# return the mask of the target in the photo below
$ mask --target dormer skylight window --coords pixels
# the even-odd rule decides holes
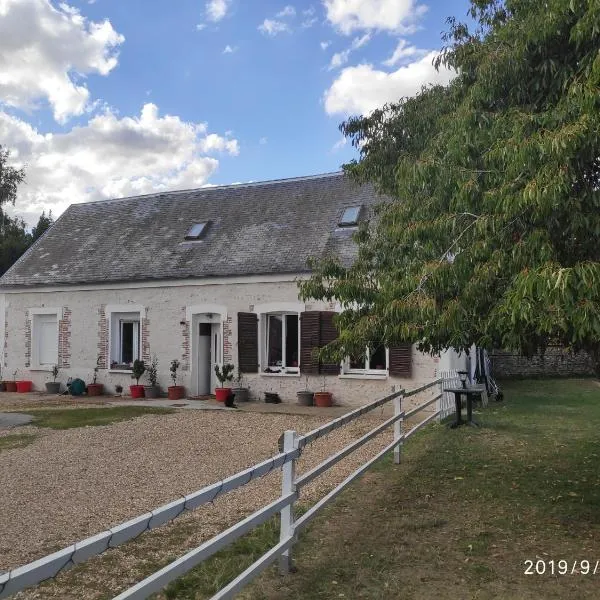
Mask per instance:
[[[358,221],[360,213],[362,207],[360,206],[346,207],[338,224],[339,227],[354,227],[358,225]]]
[[[207,228],[209,222],[202,222],[200,223],[196,223],[190,228],[185,237],[185,240],[197,240],[201,239]]]

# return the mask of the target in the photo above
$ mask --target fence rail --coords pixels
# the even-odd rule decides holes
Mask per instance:
[[[183,513],[213,501],[218,497],[243,486],[275,469],[282,468],[282,493],[280,497],[120,594],[113,600],[141,600],[158,591],[232,542],[278,513],[280,514],[280,542],[214,596],[212,600],[223,600],[232,598],[250,581],[279,557],[281,572],[288,572],[291,566],[291,550],[298,532],[325,506],[341,493],[348,485],[389,452],[394,450],[394,462],[399,463],[403,442],[429,422],[444,415],[443,400],[444,394],[440,393],[407,412],[402,410],[402,400],[426,391],[441,384],[444,379],[440,378],[408,392],[402,389],[347,414],[301,436],[293,431],[286,431],[283,437],[283,451],[266,460],[218,482],[36,561],[0,576],[0,599],[54,577],[64,570],[175,519]],[[393,441],[347,477],[299,518],[294,521],[293,506],[298,499],[300,489],[357,449],[393,425]],[[305,473],[297,477],[295,471],[296,462],[305,446],[377,408],[393,402],[394,415],[382,423]],[[436,402],[436,410],[407,432],[402,434],[402,423],[408,418],[430,407]]]

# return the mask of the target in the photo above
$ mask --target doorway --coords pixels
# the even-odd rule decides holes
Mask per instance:
[[[215,365],[220,365],[222,360],[222,325],[219,318],[217,322],[213,322],[213,317],[209,315],[199,315],[195,330],[195,336],[196,358],[195,365],[197,387],[196,391],[197,395],[207,395],[212,393],[217,385],[217,381],[215,371]]]

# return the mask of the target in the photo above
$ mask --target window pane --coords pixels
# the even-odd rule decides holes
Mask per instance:
[[[350,357],[349,362],[350,369],[365,369],[366,357],[366,355],[360,355],[358,356]]]
[[[128,364],[133,362],[134,358],[134,322],[123,322],[121,325],[121,360],[123,364]]]
[[[386,352],[384,346],[380,345],[375,350],[370,352],[369,369],[374,370],[386,370]]]
[[[295,314],[285,316],[286,327],[285,344],[285,367],[298,367],[298,316]]]
[[[55,365],[58,361],[57,319],[55,315],[38,315],[36,319],[36,335],[38,343],[38,361],[40,365]]]
[[[269,315],[268,320],[268,333],[267,346],[268,366],[282,366],[282,335],[283,321],[281,316],[277,315]]]

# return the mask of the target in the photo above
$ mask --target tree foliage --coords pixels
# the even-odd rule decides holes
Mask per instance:
[[[466,349],[473,344],[521,349],[528,355],[554,343],[591,352],[600,373],[600,3],[596,0],[470,0],[475,29],[451,19],[439,63],[456,70],[457,75],[448,87],[429,87],[413,98],[400,100],[366,116],[351,118],[340,126],[359,152],[359,158],[343,168],[357,183],[370,183],[385,196],[368,226],[363,226],[357,235],[359,259],[348,269],[331,259],[312,264],[313,277],[300,285],[303,297],[338,299],[345,309],[338,319],[340,338],[327,352],[338,356],[371,343],[417,342],[422,350],[436,352],[447,348]]]
[[[22,219],[8,216],[2,206],[16,203],[18,185],[23,182],[25,176],[23,169],[17,169],[9,165],[9,152],[0,145],[0,277],[26,251],[28,247],[40,237],[50,226],[53,222],[51,210],[47,216],[44,211],[30,234],[26,231],[26,223]]]

